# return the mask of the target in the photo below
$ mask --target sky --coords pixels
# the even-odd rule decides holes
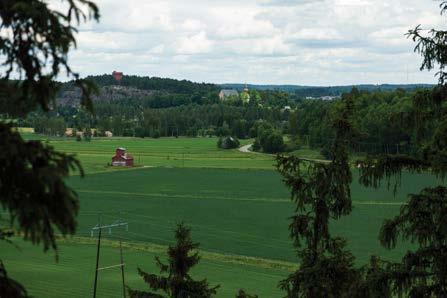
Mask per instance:
[[[165,77],[190,80],[198,82],[227,83],[316,85],[329,86],[367,83],[371,84],[392,83],[436,83],[435,72],[419,71],[421,56],[413,52],[414,42],[406,38],[405,33],[419,24],[425,29],[445,27],[446,16],[440,16],[439,1],[426,0],[239,0],[96,0],[101,12],[100,23],[90,22],[79,27],[77,48],[70,56],[70,63],[82,76],[109,73],[116,70],[132,75]]]

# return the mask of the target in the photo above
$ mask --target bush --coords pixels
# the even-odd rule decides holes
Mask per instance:
[[[225,138],[220,137],[218,140],[217,144],[219,148],[224,149],[229,149],[238,148],[240,144],[237,138],[231,137],[223,137]]]
[[[261,151],[262,148],[258,139],[259,138],[256,138],[252,146],[252,150],[255,151]]]
[[[287,152],[292,152],[301,148],[301,145],[298,139],[296,138],[292,139],[289,142],[285,144],[284,151]]]
[[[264,142],[260,144],[262,147],[264,152],[271,153],[276,153],[284,151],[285,147],[282,134],[276,131],[273,131],[273,132],[269,134],[264,138]]]
[[[271,129],[268,129],[261,132],[256,140],[258,141],[260,146],[264,152],[269,153],[276,153],[281,152],[285,150],[285,147],[282,134],[279,132],[275,130]]]
[[[154,138],[159,138],[160,136],[160,131],[158,130],[153,130],[152,133],[151,137]]]
[[[146,136],[144,128],[140,127],[136,127],[135,130],[135,136],[137,137],[144,138]]]
[[[123,136],[130,137],[134,136],[135,133],[133,129],[124,129],[122,133]]]
[[[325,145],[320,151],[320,153],[324,158],[329,160],[333,158],[332,153],[330,149],[330,146]]]

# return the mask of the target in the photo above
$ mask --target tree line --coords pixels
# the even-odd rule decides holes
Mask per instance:
[[[330,101],[302,100],[297,106],[297,110],[290,115],[289,122],[290,135],[301,144],[320,150],[325,157],[329,157],[328,147],[334,137],[335,131],[330,122],[331,117],[343,99],[351,96],[354,100],[354,107],[356,112],[352,120],[354,124],[362,133],[355,138],[351,145],[351,151],[370,154],[389,153],[413,153],[420,149],[411,122],[413,114],[412,107],[412,101],[414,97],[431,89],[421,89],[414,91],[408,91],[401,89],[389,91],[378,91],[374,92],[362,91],[354,88],[349,92],[343,94],[341,100]],[[425,128],[426,137],[429,138],[433,130]],[[432,122],[432,129],[436,122]]]

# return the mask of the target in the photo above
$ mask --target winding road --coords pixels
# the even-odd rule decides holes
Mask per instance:
[[[248,144],[248,145],[241,146],[239,149],[240,152],[248,153],[252,153],[252,151],[248,150],[251,148],[252,144]]]

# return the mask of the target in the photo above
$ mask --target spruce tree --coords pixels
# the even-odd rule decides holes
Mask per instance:
[[[331,236],[329,226],[330,220],[336,220],[351,213],[352,207],[350,192],[350,185],[352,178],[348,157],[348,152],[350,141],[356,134],[351,122],[351,118],[353,111],[353,98],[348,94],[343,97],[339,109],[334,118],[333,124],[335,132],[335,136],[331,149],[332,160],[328,163],[314,162],[294,156],[277,156],[277,167],[285,183],[291,190],[291,196],[295,206],[295,213],[292,217],[289,230],[298,254],[299,264],[297,271],[293,273],[280,283],[280,288],[286,291],[286,297],[350,297],[351,288],[358,276],[358,271],[354,267],[354,256],[345,248],[346,242],[343,238]]]
[[[91,93],[96,90],[93,84],[85,80],[79,79],[79,75],[70,68],[67,58],[71,48],[76,45],[75,35],[77,26],[82,21],[99,18],[98,8],[93,2],[86,0],[64,0],[67,11],[60,11],[49,9],[47,1],[37,0],[0,0],[0,30],[5,33],[0,36],[0,51],[3,63],[0,75],[0,113],[3,119],[13,119],[26,116],[29,112],[39,109],[46,111],[50,110],[55,101],[59,85],[55,80],[62,72],[71,77],[82,92],[82,105],[92,111]],[[74,156],[55,151],[51,146],[39,141],[25,141],[7,120],[1,120],[0,126],[0,207],[8,213],[9,226],[0,228],[0,241],[14,234],[20,235],[34,244],[42,243],[44,250],[57,249],[56,240],[57,231],[64,235],[75,233],[76,217],[79,207],[76,193],[65,184],[64,180],[72,169],[78,169],[82,172],[82,168]],[[21,285],[10,278],[0,259],[0,297],[19,297],[28,295]]]
[[[370,266],[365,267],[364,280],[361,286],[365,292],[370,293],[369,297],[390,297],[394,295],[404,295],[410,297],[447,297],[447,187],[439,186],[422,189],[419,194],[409,194],[409,201],[401,207],[399,214],[393,218],[385,221],[381,229],[379,238],[382,245],[389,249],[396,247],[400,239],[414,243],[415,249],[408,251],[399,263],[386,262],[374,257]],[[361,162],[361,171],[360,182],[369,187],[377,187],[384,181],[395,189],[399,187],[403,172],[417,173],[428,172],[444,178],[447,172],[447,75],[445,68],[447,61],[447,31],[431,29],[427,32],[419,26],[407,33],[416,43],[415,51],[421,54],[423,58],[421,70],[430,70],[439,66],[438,78],[439,82],[435,89],[418,91],[413,99],[413,107],[410,115],[403,115],[402,120],[412,127],[417,138],[416,150],[410,154],[403,154],[372,156]],[[441,14],[447,10],[447,1],[441,1]]]
[[[129,295],[136,298],[151,297],[191,298],[205,298],[213,296],[219,286],[210,287],[208,281],[205,279],[197,281],[192,278],[189,273],[192,267],[199,263],[200,257],[197,251],[199,244],[192,241],[191,236],[191,230],[182,223],[178,225],[175,233],[176,245],[168,247],[168,264],[164,264],[159,257],[155,257],[156,263],[160,270],[160,275],[146,273],[138,267],[138,273],[149,286],[152,291],[150,292],[128,289]]]

